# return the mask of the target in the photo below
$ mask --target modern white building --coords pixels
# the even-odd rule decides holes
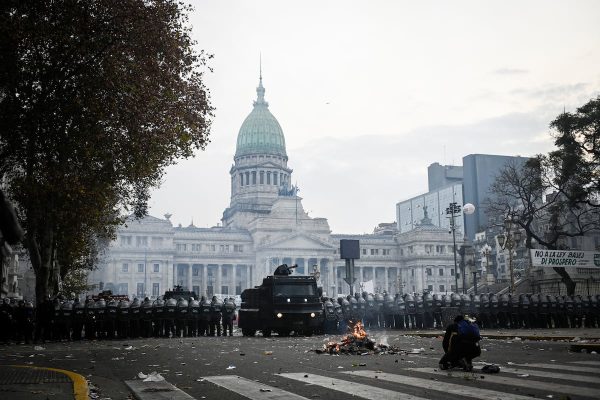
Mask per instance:
[[[91,274],[89,280],[97,285],[97,290],[109,289],[116,293],[134,296],[158,296],[177,284],[203,295],[238,295],[245,289],[260,284],[263,277],[272,274],[278,264],[298,264],[296,273],[306,275],[318,272],[325,293],[331,297],[350,292],[345,281],[345,262],[339,258],[340,239],[359,239],[361,248],[361,258],[355,261],[358,291],[362,282],[372,281],[375,291],[392,293],[429,291],[438,292],[450,291],[454,284],[454,264],[452,250],[452,237],[446,229],[434,226],[426,212],[413,222],[413,232],[399,233],[393,224],[380,224],[372,235],[332,235],[327,218],[312,218],[305,212],[295,187],[291,185],[293,170],[289,167],[283,130],[269,110],[261,76],[253,109],[243,122],[238,134],[234,163],[231,168],[231,200],[224,212],[221,226],[206,228],[173,226],[167,214],[163,219],[150,216],[140,220],[131,220],[118,231],[116,240],[111,243],[103,265]]]

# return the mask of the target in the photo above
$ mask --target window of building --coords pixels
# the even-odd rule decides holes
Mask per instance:
[[[137,288],[136,293],[138,297],[144,297],[144,284],[142,283],[137,283]]]
[[[221,294],[226,295],[228,295],[228,286],[222,286],[221,289]]]
[[[243,245],[234,245],[234,252],[243,252]]]
[[[239,175],[240,179],[240,186],[244,186],[244,184],[243,173]]]
[[[195,296],[200,296],[200,286],[192,286],[192,291],[197,295]]]
[[[161,237],[152,237],[151,239],[152,247],[158,248],[163,246],[163,238]]]
[[[118,294],[123,295],[129,295],[128,288],[128,283],[120,283],[118,286]]]
[[[371,255],[378,255],[379,253],[379,249],[370,249]]]
[[[222,268],[222,274],[221,274],[224,278],[228,276],[228,269],[226,268]]]
[[[456,290],[455,285],[451,285],[451,290],[450,288],[451,292],[456,292]]]
[[[241,285],[240,287],[239,285],[235,287],[235,294],[237,295],[241,295],[242,290]]]
[[[256,171],[252,171],[252,184],[255,185],[256,185]]]
[[[219,251],[222,252],[226,251],[225,250],[225,246],[224,245],[220,245],[219,247]]]
[[[155,263],[154,265],[153,263],[153,272],[157,273],[160,272],[160,265]]]
[[[260,171],[259,176],[259,182],[260,184],[264,184],[264,171]]]
[[[439,291],[441,292],[445,292],[445,285],[440,285],[439,287]]]
[[[129,271],[128,267],[128,263],[123,263],[122,266],[122,272],[128,273],[127,272]]]
[[[147,247],[148,243],[148,237],[146,236],[137,236],[136,239],[136,246],[139,247]]]
[[[277,173],[273,173],[273,185],[277,185],[278,183],[278,178],[277,180],[278,176]]]
[[[225,245],[225,252],[228,253],[230,252],[230,245]]]
[[[246,185],[249,185],[250,179],[250,174],[249,172],[245,172],[245,179]]]
[[[443,276],[444,274],[444,270],[445,269],[441,268],[439,270],[439,276]]]
[[[124,246],[130,246],[131,244],[131,236],[121,236],[121,245]]]
[[[426,268],[426,275],[428,276],[432,276],[432,269],[430,268]]]
[[[195,276],[199,276],[199,272],[200,268],[199,266],[193,266],[192,269],[192,275]]]
[[[209,245],[209,249],[211,252],[215,252],[216,250],[216,245],[212,244],[213,245]]]
[[[160,284],[158,283],[153,283],[152,286],[152,296],[159,296],[160,290],[159,292]]]
[[[450,270],[450,275],[453,276],[455,275],[455,272],[453,268]]]
[[[137,272],[139,273],[143,273],[145,269],[145,264],[141,264],[141,263],[137,265]]]
[[[362,254],[365,255],[367,255],[367,249],[363,248],[362,250]]]
[[[415,270],[413,269],[411,269],[411,277],[414,277],[415,275]]]
[[[415,292],[416,292],[415,286],[413,284],[412,289],[413,294]]]
[[[177,269],[177,276],[181,277],[185,276],[184,272],[185,272],[184,268],[180,266],[178,266]]]
[[[433,252],[433,245],[425,245],[425,252],[428,254],[432,254]]]

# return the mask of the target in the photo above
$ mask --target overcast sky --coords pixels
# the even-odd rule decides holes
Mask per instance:
[[[259,56],[262,52],[263,82],[269,107],[284,131],[293,182],[297,182],[305,209],[311,217],[326,217],[334,233],[370,233],[378,223],[395,221],[395,203],[427,191],[427,166],[434,163],[462,165],[462,156],[475,153],[530,156],[553,149],[548,123],[564,109],[572,111],[600,93],[600,1],[386,1],[262,1],[196,1],[190,20],[197,46],[215,55],[206,78],[215,111],[210,144],[193,159],[183,160],[168,169],[161,187],[153,192],[149,214],[160,217],[168,211],[174,224],[215,227],[230,202],[230,175],[238,131],[245,117],[251,112],[259,76]]]

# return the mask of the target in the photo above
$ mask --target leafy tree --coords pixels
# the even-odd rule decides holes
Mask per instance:
[[[548,249],[566,248],[565,239],[571,237],[583,236],[600,228],[599,178],[600,132],[600,97],[577,109],[576,113],[562,113],[549,126],[557,131],[554,134],[557,150],[545,155],[539,155],[527,161],[522,168],[510,164],[501,171],[489,191],[495,195],[486,205],[488,214],[498,216],[510,216],[526,233],[526,247],[530,249],[534,240],[540,245]],[[554,271],[560,275],[567,288],[567,293],[572,295],[575,291],[576,283],[564,267],[554,267]]]
[[[59,272],[64,277],[72,269],[93,265],[99,250],[98,244],[112,237],[124,214],[132,213],[139,217],[146,213],[150,190],[158,185],[166,167],[178,159],[192,156],[195,149],[204,149],[207,144],[212,113],[208,91],[203,83],[203,71],[210,56],[195,49],[195,43],[191,40],[187,17],[190,8],[172,0],[98,0],[72,1],[8,0],[0,3],[0,178],[10,198],[14,201],[26,233],[25,241],[36,276],[36,293],[38,302],[52,292],[51,277]]]

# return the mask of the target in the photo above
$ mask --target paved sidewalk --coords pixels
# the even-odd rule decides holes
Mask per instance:
[[[19,400],[87,400],[89,397],[87,382],[84,377],[71,371],[42,367],[15,365],[0,365],[0,398],[4,399]]]
[[[488,339],[512,339],[519,338],[523,340],[566,341],[578,341],[600,342],[600,328],[576,328],[572,329],[481,329],[481,336]],[[444,331],[438,330],[418,330],[416,331],[406,331],[405,335],[411,335],[423,337],[432,337],[443,336]]]

